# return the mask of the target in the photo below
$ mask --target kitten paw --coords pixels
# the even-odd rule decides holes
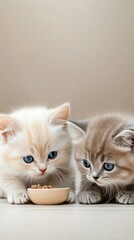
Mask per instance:
[[[2,189],[0,189],[0,198],[6,198],[6,195]]]
[[[70,191],[69,195],[65,202],[68,203],[74,203],[76,198],[75,193],[72,191]]]
[[[134,192],[128,191],[127,191],[123,193],[118,193],[115,198],[116,198],[117,203],[124,204],[134,204]]]
[[[80,192],[78,196],[78,202],[82,204],[95,204],[100,202],[101,200],[101,193],[97,191],[82,191],[84,192]]]
[[[29,198],[27,193],[28,192],[24,191],[19,193],[10,194],[7,196],[8,202],[11,204],[25,204],[29,202]]]

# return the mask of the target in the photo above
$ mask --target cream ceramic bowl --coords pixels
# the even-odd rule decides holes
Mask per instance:
[[[31,201],[36,204],[48,205],[55,204],[59,204],[65,202],[65,201],[67,198],[69,194],[69,190],[71,189],[67,188],[59,188],[43,189],[36,189],[28,188],[27,191],[28,189],[28,194]]]

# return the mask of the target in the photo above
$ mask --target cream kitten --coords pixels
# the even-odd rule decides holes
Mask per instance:
[[[22,204],[27,203],[29,200],[26,189],[33,184],[50,184],[55,187],[70,187],[71,191],[67,202],[75,202],[75,195],[73,163],[73,141],[81,135],[82,131],[75,125],[67,122],[69,115],[69,104],[63,104],[57,108],[49,110],[43,107],[25,108],[14,112],[8,115],[0,115],[0,134],[1,132],[0,146],[0,197],[7,197],[8,203]]]
[[[85,122],[76,122],[76,124],[85,130],[85,135],[81,142],[78,145],[76,149],[76,158],[81,175],[81,185],[79,193],[78,198],[79,203],[89,204],[109,201],[114,198],[118,203],[127,204],[134,204],[134,117],[127,117],[123,115],[115,114],[108,114],[106,115],[94,118],[89,121]]]

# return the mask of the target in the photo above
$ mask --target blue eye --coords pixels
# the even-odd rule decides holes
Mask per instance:
[[[53,151],[48,154],[48,159],[52,159],[51,160],[56,158],[57,156],[57,151]]]
[[[114,164],[110,163],[105,163],[104,162],[103,167],[106,171],[112,171],[114,167]]]
[[[88,168],[92,167],[91,166],[88,160],[84,159],[83,162],[84,167]]]
[[[28,163],[32,163],[34,160],[34,158],[30,155],[23,157],[24,162],[30,164]]]

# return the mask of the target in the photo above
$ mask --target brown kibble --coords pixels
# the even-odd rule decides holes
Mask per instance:
[[[32,185],[31,187],[32,189],[36,189],[37,187],[37,185]]]
[[[51,189],[54,188],[50,185],[46,185],[42,186],[39,184],[37,185],[32,185],[31,188],[34,189]]]
[[[42,186],[42,189],[47,189],[48,187],[49,186],[46,185]]]

